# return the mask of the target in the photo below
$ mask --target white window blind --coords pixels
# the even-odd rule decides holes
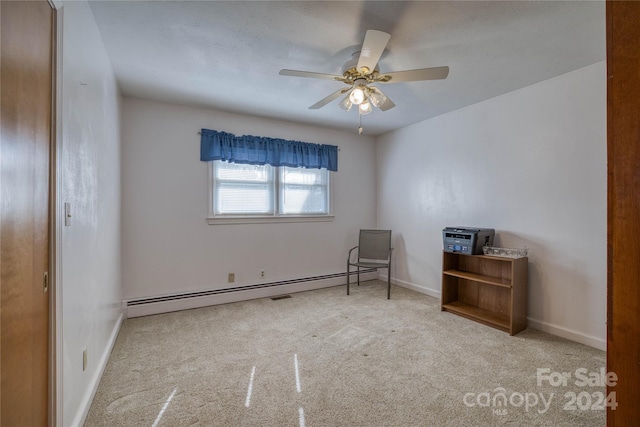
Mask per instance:
[[[213,187],[214,201],[214,215],[271,215],[275,214],[274,205],[274,179],[273,167],[266,165],[246,165],[216,161],[214,165],[214,183]]]

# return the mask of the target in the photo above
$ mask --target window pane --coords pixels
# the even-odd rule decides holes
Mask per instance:
[[[312,169],[298,168],[284,167],[282,175],[283,177],[282,182],[288,184],[298,184],[311,185],[315,184],[320,185],[326,185],[327,173],[327,169]]]
[[[225,180],[252,181],[259,181],[266,182],[271,180],[271,167],[267,165],[247,165],[216,161],[215,163],[215,178]]]
[[[266,165],[245,165],[216,161],[214,165],[214,215],[274,215],[273,179],[273,167]]]
[[[271,184],[248,185],[219,183],[217,197],[215,201],[215,213],[223,215],[236,214],[273,214],[273,205],[271,191]]]
[[[327,214],[326,189],[322,187],[283,186],[281,200],[281,214]]]
[[[280,214],[286,215],[321,214],[328,214],[328,172],[324,169],[310,169],[282,167],[280,175],[281,186],[280,193]]]

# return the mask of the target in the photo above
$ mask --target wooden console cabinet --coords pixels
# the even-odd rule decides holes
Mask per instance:
[[[528,258],[510,258],[443,252],[442,292],[441,299],[441,310],[453,313],[515,335],[526,328],[527,320],[527,300]]]

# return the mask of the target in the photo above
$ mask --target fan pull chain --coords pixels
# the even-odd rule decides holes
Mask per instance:
[[[359,112],[359,126],[358,131],[359,135],[362,135],[363,131],[362,125],[361,120],[362,122],[362,116]]]

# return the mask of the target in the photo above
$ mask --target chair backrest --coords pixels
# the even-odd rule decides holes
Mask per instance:
[[[391,230],[360,230],[358,255],[360,259],[383,260],[388,260],[391,247]]]

